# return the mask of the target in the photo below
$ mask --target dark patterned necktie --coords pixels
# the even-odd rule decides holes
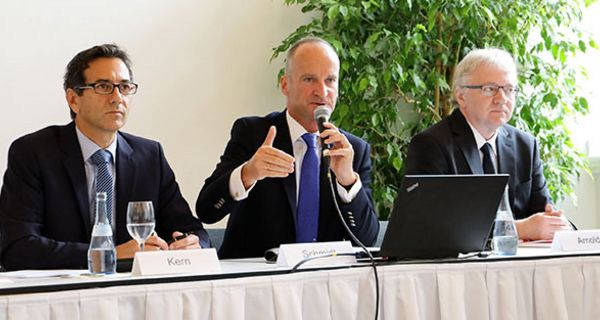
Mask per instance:
[[[493,155],[494,156],[492,148],[490,144],[486,142],[480,149],[482,151],[483,155],[482,165],[484,174],[496,174],[496,169],[492,160]]]
[[[92,162],[96,167],[95,192],[106,192],[107,197],[106,202],[107,212],[107,216],[109,223],[112,223],[112,215],[113,193],[113,179],[112,174],[110,169],[110,165],[112,162],[112,155],[108,150],[100,149],[94,153],[91,157]],[[94,208],[93,212],[95,212],[95,199],[94,201]],[[95,193],[94,195],[94,200],[95,198]]]

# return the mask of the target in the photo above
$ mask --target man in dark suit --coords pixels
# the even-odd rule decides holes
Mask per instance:
[[[64,126],[51,126],[18,139],[10,146],[7,167],[0,197],[1,264],[7,269],[86,268],[88,248],[94,220],[94,195],[96,191],[96,167],[91,161],[92,155],[99,152],[110,153],[109,169],[113,179],[114,200],[109,200],[114,236],[118,258],[132,257],[139,247],[126,231],[126,209],[128,202],[137,200],[152,201],[155,211],[157,235],[151,236],[146,243],[145,250],[196,248],[209,245],[208,236],[199,221],[193,217],[187,203],[182,197],[173,173],[165,158],[160,143],[117,131],[126,123],[131,97],[137,90],[137,84],[133,83],[129,57],[117,45],[100,45],[78,53],[67,66],[64,86],[73,122]],[[163,240],[182,236],[182,232],[194,233],[169,245]]]
[[[536,141],[533,136],[506,124],[512,115],[515,102],[515,95],[518,90],[516,66],[511,54],[499,49],[479,49],[471,52],[457,65],[453,79],[453,102],[458,106],[451,115],[414,137],[409,146],[405,170],[405,174],[463,174],[506,173],[510,174],[509,185],[510,204],[516,219],[517,230],[520,238],[528,240],[551,239],[556,231],[572,229],[562,213],[554,209],[547,189]]]
[[[231,130],[231,138],[213,174],[206,180],[196,203],[196,211],[200,220],[206,223],[215,223],[230,214],[223,242],[219,252],[220,258],[262,256],[265,250],[287,243],[349,239],[334,208],[333,197],[339,202],[343,217],[361,242],[370,245],[375,241],[379,226],[374,210],[369,186],[371,165],[369,145],[359,138],[340,130],[328,122],[319,138],[332,145],[331,150],[324,150],[323,154],[329,157],[335,185],[333,195],[326,177],[325,160],[321,161],[321,167],[309,167],[313,141],[318,136],[318,128],[312,112],[319,106],[324,105],[333,110],[336,102],[338,90],[339,58],[329,43],[317,38],[306,38],[293,45],[287,54],[285,75],[281,79],[281,89],[286,98],[286,111],[272,113],[264,117],[249,117],[238,119]],[[315,185],[318,191],[305,187],[309,170],[316,170]]]

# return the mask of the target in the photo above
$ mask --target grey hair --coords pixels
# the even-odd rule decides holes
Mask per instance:
[[[455,97],[458,90],[464,85],[466,85],[465,80],[481,65],[485,65],[497,67],[508,72],[514,76],[516,82],[517,74],[517,68],[516,63],[512,55],[503,49],[495,48],[486,48],[482,49],[475,49],[469,52],[460,62],[456,67],[453,74],[452,85],[452,101],[454,105],[456,105],[456,101]]]

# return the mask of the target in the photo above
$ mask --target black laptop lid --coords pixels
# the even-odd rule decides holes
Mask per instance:
[[[497,175],[406,175],[399,190],[381,248],[381,255],[393,258],[408,258],[423,259],[455,257],[460,253],[479,251],[483,249],[493,224],[498,206],[509,177],[506,173]]]

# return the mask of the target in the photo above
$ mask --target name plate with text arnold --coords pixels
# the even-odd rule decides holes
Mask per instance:
[[[217,273],[221,271],[221,268],[215,248],[208,248],[206,249],[174,250],[170,251],[156,251],[136,252],[134,259],[132,270],[132,275],[138,276],[172,274],[191,273]]]
[[[594,229],[592,230],[561,231],[555,233],[552,244],[551,251],[556,252],[592,251],[600,251],[600,229]]]

